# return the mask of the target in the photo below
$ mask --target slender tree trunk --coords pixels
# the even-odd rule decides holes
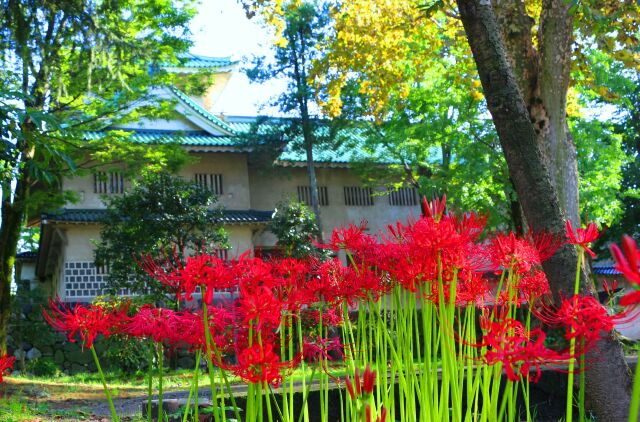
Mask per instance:
[[[564,219],[557,193],[549,176],[548,164],[538,142],[538,137],[522,94],[510,65],[508,56],[490,0],[457,0],[464,28],[478,69],[484,92],[506,159],[510,174],[519,197],[529,227],[534,231],[545,231],[561,236],[564,232]],[[590,368],[587,379],[587,393],[591,406],[599,420],[616,421],[626,420],[630,397],[630,373],[623,356],[621,344],[610,336],[601,341],[600,351],[607,353],[589,358]],[[554,257],[544,263],[544,270],[556,295],[571,295],[573,290],[572,282],[578,255],[572,245],[563,245]],[[582,274],[583,284],[586,279],[586,274]]]
[[[318,228],[320,235],[320,241],[323,237],[322,232],[322,226],[319,202],[318,185],[316,175],[313,154],[313,135],[311,132],[311,128],[304,129],[304,127],[309,126],[308,122],[306,126],[304,120],[303,123],[303,131],[308,132],[305,136],[305,146],[307,166],[307,171],[310,188],[310,195],[311,205],[315,215]],[[307,142],[307,136],[311,140]]]
[[[307,171],[309,181],[311,206],[314,212],[316,222],[320,236],[320,241],[322,241],[322,226],[319,202],[318,188],[313,155],[314,135],[309,111],[308,100],[309,96],[312,91],[309,86],[307,78],[307,52],[306,37],[301,28],[296,35],[298,39],[294,36],[288,41],[295,44],[299,42],[299,53],[294,49],[291,50],[296,86],[296,98],[300,114],[306,155]]]
[[[28,185],[29,181],[25,170],[21,170],[12,199],[10,186],[7,184],[3,187],[1,208],[2,212],[2,220],[0,224],[0,356],[7,352],[8,323],[10,312],[10,290],[13,279],[15,259],[17,250],[17,244],[19,240],[20,232],[25,215],[25,209],[24,205],[28,195]]]

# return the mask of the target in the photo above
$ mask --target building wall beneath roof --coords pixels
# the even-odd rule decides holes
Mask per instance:
[[[366,219],[370,233],[377,233],[396,221],[405,221],[412,216],[416,218],[420,215],[420,205],[408,206],[401,206],[391,205],[386,188],[373,188],[373,205],[351,206],[346,205],[344,188],[362,186],[360,179],[346,168],[317,168],[318,187],[327,186],[328,206],[321,206],[321,215],[325,237],[336,227],[342,227],[352,224],[358,224]],[[251,199],[251,207],[255,209],[273,209],[279,201],[289,198],[298,200],[297,191],[298,186],[309,186],[306,168],[297,167],[291,168],[285,167],[270,171],[265,173],[255,169],[250,169]]]
[[[66,241],[59,265],[53,281],[57,287],[56,294],[65,301],[78,302],[86,302],[98,295],[103,294],[103,290],[106,286],[107,273],[105,269],[95,267],[94,262],[94,242],[99,239],[100,229],[98,225],[79,225],[68,225],[62,229],[65,233]],[[248,250],[253,251],[253,235],[260,230],[256,227],[249,225],[229,225],[224,228],[228,231],[230,249],[227,253],[228,258],[234,258]],[[118,292],[123,295],[127,295],[131,292],[124,291]]]
[[[245,210],[250,208],[250,197],[248,167],[246,154],[236,153],[195,153],[191,155],[198,161],[185,167],[180,173],[182,177],[188,180],[194,180],[195,174],[222,174],[223,193],[218,196],[218,203],[227,209],[238,210]]]
[[[195,174],[222,174],[222,181],[223,193],[218,196],[218,204],[229,209],[244,210],[250,208],[249,174],[246,154],[218,152],[216,153],[192,153],[196,161],[186,167],[178,174],[186,180],[195,180]],[[85,175],[78,177],[63,179],[63,189],[75,192],[78,196],[79,201],[66,204],[65,208],[78,209],[105,209],[103,199],[104,195],[96,192],[95,179],[93,175]],[[129,189],[131,185],[130,180],[124,180],[124,189]]]

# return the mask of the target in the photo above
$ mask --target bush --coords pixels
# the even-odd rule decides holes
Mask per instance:
[[[37,376],[50,377],[54,377],[59,375],[61,371],[57,364],[50,358],[44,357],[40,358],[31,360],[26,363],[26,370],[31,373]]]
[[[140,370],[147,370],[151,346],[148,340],[142,340],[134,338],[127,338],[118,336],[114,336],[105,340],[105,350],[103,355],[107,367],[120,370],[124,373],[132,374]]]

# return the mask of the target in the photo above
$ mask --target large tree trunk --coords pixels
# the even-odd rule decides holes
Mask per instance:
[[[506,159],[510,174],[523,209],[528,226],[534,231],[546,231],[562,237],[564,231],[564,218],[556,190],[549,175],[549,165],[538,142],[538,137],[523,95],[512,70],[506,48],[490,0],[457,0],[466,35],[476,63],[485,95]],[[611,336],[601,341],[601,352],[597,357],[591,356],[587,380],[587,395],[591,406],[599,420],[616,421],[626,420],[630,397],[630,372],[625,362],[620,343]],[[564,245],[553,257],[544,263],[544,269],[552,287],[557,294],[572,295],[573,283],[578,254],[572,245]],[[584,272],[581,279],[586,280]]]

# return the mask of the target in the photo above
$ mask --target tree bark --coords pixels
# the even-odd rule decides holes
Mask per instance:
[[[0,355],[4,355],[7,350],[8,325],[11,301],[10,295],[11,285],[13,281],[14,268],[17,246],[23,221],[25,217],[25,202],[27,198],[29,180],[25,169],[21,169],[15,190],[11,195],[10,185],[4,184],[2,191],[2,202],[1,209],[2,221],[0,225]]]
[[[502,146],[510,173],[529,226],[533,232],[545,231],[563,237],[565,220],[557,194],[549,174],[549,164],[539,145],[536,131],[522,93],[510,65],[508,55],[490,0],[457,0],[461,17],[479,74],[488,106]],[[631,377],[623,355],[621,345],[611,335],[601,341],[600,350],[607,353],[595,357],[592,353],[587,380],[587,397],[592,408],[599,420],[626,421],[629,406]],[[569,296],[573,294],[573,283],[578,254],[572,245],[564,245],[543,266],[556,297],[560,295]],[[583,272],[581,276],[584,284],[587,275]]]

